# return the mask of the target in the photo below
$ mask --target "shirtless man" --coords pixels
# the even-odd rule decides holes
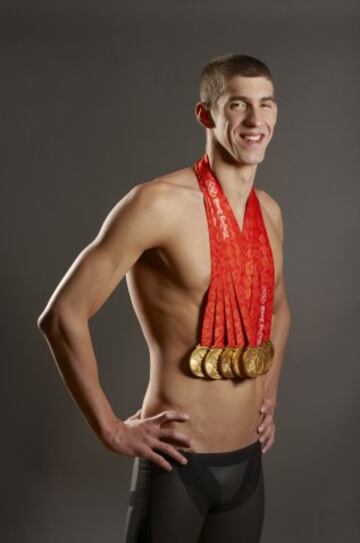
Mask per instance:
[[[283,249],[284,230],[281,211],[277,202],[263,190],[255,189],[272,251],[275,271],[274,296],[271,319],[271,337],[275,353],[271,369],[264,375],[246,379],[198,379],[188,372],[189,355],[199,339],[199,324],[203,302],[210,280],[210,262],[209,232],[203,197],[192,165],[133,187],[117,204],[106,218],[97,236],[78,256],[56,289],[38,320],[38,325],[45,337],[68,389],[86,419],[107,450],[134,458],[131,495],[125,530],[127,542],[228,542],[257,543],[260,539],[264,513],[264,490],[261,456],[273,446],[275,434],[274,411],[277,401],[278,384],[291,318],[285,291],[283,268]],[[244,55],[225,55],[209,62],[203,69],[200,84],[200,99],[195,108],[196,118],[206,132],[206,150],[212,170],[219,181],[241,227],[243,223],[246,201],[253,186],[258,163],[262,162],[276,125],[277,107],[270,71],[260,60]],[[141,409],[126,420],[119,419],[114,412],[100,384],[96,360],[87,323],[109,297],[125,275],[133,306],[149,348],[150,378]],[[260,142],[249,142],[243,133],[264,134]]]

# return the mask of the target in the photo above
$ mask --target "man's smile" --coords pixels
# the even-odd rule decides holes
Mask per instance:
[[[245,142],[246,146],[253,147],[251,146],[256,146],[262,143],[265,137],[265,133],[255,133],[245,132],[240,134],[241,139]]]

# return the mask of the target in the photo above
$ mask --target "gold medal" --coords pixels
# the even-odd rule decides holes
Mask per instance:
[[[245,377],[245,376],[242,370],[242,358],[245,347],[241,346],[242,347],[235,347],[231,363],[232,365],[232,369],[235,375],[242,378]]]
[[[255,346],[247,346],[242,358],[243,362],[243,367],[246,374],[248,378],[253,378],[258,376],[261,362],[260,361],[260,355],[259,348]]]
[[[208,377],[215,379],[222,379],[222,375],[219,372],[217,368],[218,360],[224,348],[215,348],[210,349],[205,358],[204,363],[204,370]]]
[[[273,344],[270,339],[264,344],[265,351],[267,356],[266,357],[266,362],[265,373],[267,373],[271,367],[272,365],[274,354],[275,352]]]
[[[232,360],[234,353],[236,349],[231,347],[228,347],[224,348],[219,358],[218,365],[219,372],[221,373],[224,378],[234,378],[235,374],[232,367]]]
[[[243,227],[241,233],[229,201],[220,182],[211,167],[209,155],[205,153],[194,165],[194,172],[204,199],[211,254],[211,275],[202,316],[199,343],[203,343],[191,354],[190,365],[192,374],[201,377],[208,377],[212,379],[243,378],[254,377],[265,372],[267,367],[271,362],[271,347],[258,348],[254,345],[268,338],[268,334],[271,329],[271,322],[275,276],[275,270],[273,254],[259,199],[254,189],[249,194],[244,215]],[[244,347],[234,348],[234,342],[245,343]],[[230,349],[234,349],[232,356]]]
[[[271,340],[269,339],[265,344],[265,345],[268,350],[270,354],[270,358],[273,358],[275,351],[274,346]]]
[[[265,374],[269,370],[270,354],[270,352],[267,343],[265,343],[261,345],[262,349],[262,355],[264,363],[263,364],[263,368],[262,373]]]
[[[267,349],[265,344],[263,343],[258,347],[259,351],[259,360],[258,375],[261,375],[267,372],[266,367],[267,369],[268,361],[268,354]]]
[[[189,364],[191,371],[195,376],[200,377],[206,377],[203,371],[202,367],[202,363],[209,350],[209,347],[203,346],[202,347],[199,343],[191,353],[189,361]]]
[[[203,378],[208,377],[212,379],[231,378],[239,377],[242,378],[253,378],[267,373],[272,365],[275,350],[272,342],[269,340],[257,346],[225,347],[209,347],[198,344],[192,352],[190,356],[189,363],[190,369],[193,375]]]

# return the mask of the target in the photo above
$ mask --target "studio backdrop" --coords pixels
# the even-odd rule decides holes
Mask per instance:
[[[352,543],[359,540],[359,408],[359,274],[359,101],[360,3],[348,0],[307,2],[213,1],[26,1],[0,4],[1,119],[0,128],[1,161],[2,409],[2,511],[0,540],[7,543],[89,543],[122,541],[133,459],[108,452],[94,435],[69,395],[36,323],[49,297],[80,251],[93,240],[109,210],[135,185],[194,163],[204,152],[205,136],[194,115],[201,67],[213,57],[225,53],[249,54],[263,60],[272,70],[278,104],[278,123],[264,161],[257,169],[255,186],[269,192],[281,205],[285,226],[284,267],[292,324],[279,386],[275,444],[263,458],[267,502],[262,543]],[[149,375],[148,350],[130,302],[125,278],[90,324],[102,385],[118,417],[125,419],[140,408]]]

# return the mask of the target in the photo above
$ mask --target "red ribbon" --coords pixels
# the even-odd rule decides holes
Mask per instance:
[[[206,154],[196,162],[194,168],[200,188],[203,192],[209,230],[211,257],[211,275],[203,318],[200,345],[210,347],[239,347],[244,345],[257,346],[270,339],[272,309],[274,294],[274,260],[268,236],[263,219],[259,201],[253,186],[246,203],[242,230],[219,182],[210,168],[208,155]]]

